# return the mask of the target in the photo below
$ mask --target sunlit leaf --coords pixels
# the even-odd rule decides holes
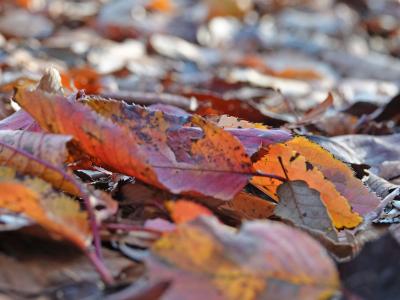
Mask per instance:
[[[321,195],[321,199],[327,208],[329,214],[333,221],[336,228],[353,228],[361,223],[362,218],[358,213],[353,212],[349,202],[337,190],[334,184],[328,180],[320,170],[299,153],[292,149],[288,143],[283,144],[278,144],[269,146],[265,155],[253,165],[256,169],[262,172],[278,175],[282,177],[286,177],[290,180],[303,180],[313,189],[317,190]],[[263,177],[254,177],[251,182],[260,189],[276,200],[279,200],[277,193],[277,189],[281,183],[279,180]]]
[[[80,204],[76,201],[63,194],[58,193],[53,190],[49,184],[40,179],[32,177],[22,177],[16,174],[14,170],[4,167],[0,167],[0,207],[13,212],[22,213],[46,229],[57,238],[65,239],[70,241],[82,249],[86,249],[90,244],[92,238],[89,226],[87,213],[80,210]]]

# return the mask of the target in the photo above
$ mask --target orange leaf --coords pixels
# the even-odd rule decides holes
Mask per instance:
[[[172,220],[177,224],[185,223],[193,220],[201,216],[213,215],[211,211],[207,208],[201,205],[194,202],[182,199],[175,202],[173,201],[169,201],[165,204],[171,215]]]
[[[273,215],[275,210],[276,204],[251,194],[244,192],[239,192],[232,200],[221,205],[218,209],[222,210],[226,210],[232,213],[238,214],[241,219],[251,220],[258,219],[264,219],[268,218]]]
[[[154,10],[162,12],[170,12],[173,10],[173,6],[170,0],[151,0],[149,4],[146,7],[147,9]]]
[[[179,225],[175,231],[166,234],[153,245],[151,249],[152,254],[147,260],[150,281],[156,282],[163,281],[172,281],[171,287],[164,293],[162,298],[166,300],[181,299],[201,300],[206,299],[253,300],[258,299],[327,299],[335,292],[339,285],[338,275],[334,263],[323,248],[305,233],[283,224],[269,221],[259,221],[245,222],[240,231],[236,232],[231,228],[221,224],[215,218],[203,217],[192,222]]]
[[[208,8],[208,16],[210,19],[214,17],[223,16],[243,17],[251,8],[252,4],[252,1],[229,0],[220,0],[216,1],[214,0],[204,0]]]
[[[337,191],[335,185],[325,178],[324,174],[315,166],[308,161],[305,157],[291,148],[289,143],[270,145],[267,150],[267,154],[253,165],[259,171],[266,173],[274,174],[283,177],[287,176],[291,180],[303,180],[313,189],[317,190],[321,195],[321,199],[327,208],[329,214],[336,228],[353,228],[361,223],[362,217],[357,213],[352,211],[351,207],[347,200]],[[251,183],[266,193],[278,202],[277,189],[281,182],[274,179],[263,177],[254,177],[251,181]]]
[[[84,89],[86,93],[91,94],[95,94],[101,91],[102,87],[100,75],[96,71],[89,67],[84,66],[77,68],[73,68],[62,74],[61,75],[62,81],[62,85],[71,91],[75,89]]]
[[[329,181],[333,183],[340,194],[344,196],[349,202],[354,210],[356,212],[364,216],[376,208],[380,202],[377,196],[368,189],[362,182],[354,176],[354,172],[345,164],[339,160],[335,159],[332,154],[316,144],[303,137],[296,137],[287,143],[291,148],[307,158],[308,161],[319,169]]]
[[[91,196],[94,205],[101,205],[105,209],[97,211],[101,220],[115,213],[117,206],[116,202],[108,195],[100,191],[93,191],[91,187],[84,185],[71,174],[65,167],[65,162],[69,155],[68,150],[71,148],[69,144],[73,138],[69,136],[22,131],[0,130],[0,164],[10,167],[22,174],[27,175],[36,176],[48,182],[55,188],[83,198]]]
[[[88,107],[78,103],[72,103],[62,96],[49,94],[38,90],[32,92],[21,88],[16,95],[16,101],[28,112],[32,115],[43,129],[56,133],[72,135],[86,153],[95,158],[97,163],[107,168],[136,177],[146,182],[175,193],[201,194],[227,200],[232,198],[246,183],[253,170],[250,159],[241,143],[229,133],[208,122],[197,116],[175,117],[163,113],[159,111],[149,111],[141,107],[117,101],[97,100],[87,101]],[[180,131],[187,123],[197,127],[193,130]]]
[[[49,184],[37,178],[25,177],[17,176],[14,170],[4,167],[0,167],[0,208],[26,215],[58,238],[62,238],[70,241],[82,249],[86,249],[90,245],[92,237],[90,232],[87,214],[80,210],[80,204],[72,199],[63,194],[59,194],[54,191]]]

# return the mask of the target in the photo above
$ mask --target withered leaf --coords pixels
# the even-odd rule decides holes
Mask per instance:
[[[337,233],[335,228],[333,225],[326,207],[321,200],[319,192],[309,187],[306,182],[299,180],[297,181],[289,181],[284,183],[278,187],[277,193],[279,197],[279,202],[275,209],[275,214],[283,219],[287,220],[297,226],[319,231],[323,232],[328,237],[335,241],[337,240]]]

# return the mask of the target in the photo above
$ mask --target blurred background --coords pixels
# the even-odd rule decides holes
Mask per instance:
[[[0,5],[0,118],[4,117],[13,111],[9,103],[12,88],[17,81],[36,81],[47,67],[54,66],[61,72],[64,85],[69,90],[85,89],[87,94],[99,94],[134,100],[142,104],[157,103],[151,93],[173,95],[169,103],[200,114],[227,114],[276,126],[295,121],[299,114],[306,112],[325,100],[328,92],[333,92],[335,109],[331,120],[316,125],[315,132],[331,135],[359,132],[366,129],[355,128],[361,114],[371,112],[398,94],[400,79],[400,0],[315,0],[98,0],[76,1],[54,0],[1,0]],[[375,133],[390,133],[387,127],[375,129]]]

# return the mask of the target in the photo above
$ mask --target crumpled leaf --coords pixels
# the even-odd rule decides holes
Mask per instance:
[[[288,181],[279,186],[277,192],[279,198],[279,202],[276,207],[275,214],[283,219],[287,220],[297,226],[306,228],[308,229],[320,231],[333,240],[337,242],[337,233],[335,229],[325,206],[321,200],[319,192],[313,189],[309,188],[306,182],[299,180],[294,181]]]
[[[324,177],[326,176],[316,167],[312,164],[303,156],[298,152],[291,148],[289,143],[282,144],[270,145],[265,156],[264,156],[253,165],[259,171],[276,175],[293,180],[303,180],[313,189],[317,190],[321,195],[321,199],[327,208],[329,214],[336,228],[353,228],[361,223],[362,218],[358,213],[353,212],[349,203],[336,189],[335,185]],[[274,199],[278,201],[277,192],[277,188],[282,182],[273,178],[263,177],[253,177],[251,183]]]
[[[79,203],[65,195],[54,191],[49,184],[40,179],[31,177],[22,177],[16,174],[14,170],[4,167],[0,167],[0,208],[6,209],[12,212],[22,213],[30,218],[53,234],[58,238],[62,238],[70,241],[82,249],[87,249],[91,242],[92,238],[88,220],[87,212],[81,211]]]
[[[334,264],[322,247],[304,233],[285,225],[269,221],[254,221],[245,223],[239,232],[221,224],[216,219],[203,217],[193,222],[180,225],[176,230],[165,235],[152,246],[150,257],[146,259],[151,281],[172,280],[172,285],[160,299],[166,300],[173,299],[186,299],[190,294],[190,299],[236,299],[240,300],[261,299],[328,299],[338,287],[338,278]]]
[[[108,168],[133,176],[161,188],[167,189],[174,193],[193,193],[206,195],[227,200],[232,198],[246,183],[253,170],[250,160],[240,142],[230,134],[197,116],[181,119],[181,124],[190,123],[201,128],[203,134],[200,138],[181,140],[169,140],[169,133],[174,133],[176,119],[171,122],[169,116],[158,111],[150,112],[137,106],[129,106],[122,102],[113,101],[102,109],[102,115],[79,103],[73,103],[61,96],[47,94],[41,91],[30,91],[21,89],[16,93],[16,101],[33,116],[43,129],[56,133],[69,134],[73,136],[85,152],[95,158],[97,163]],[[120,117],[124,117],[124,126],[110,120],[118,121]],[[91,107],[105,103],[89,101]],[[110,119],[103,118],[107,113]]]

